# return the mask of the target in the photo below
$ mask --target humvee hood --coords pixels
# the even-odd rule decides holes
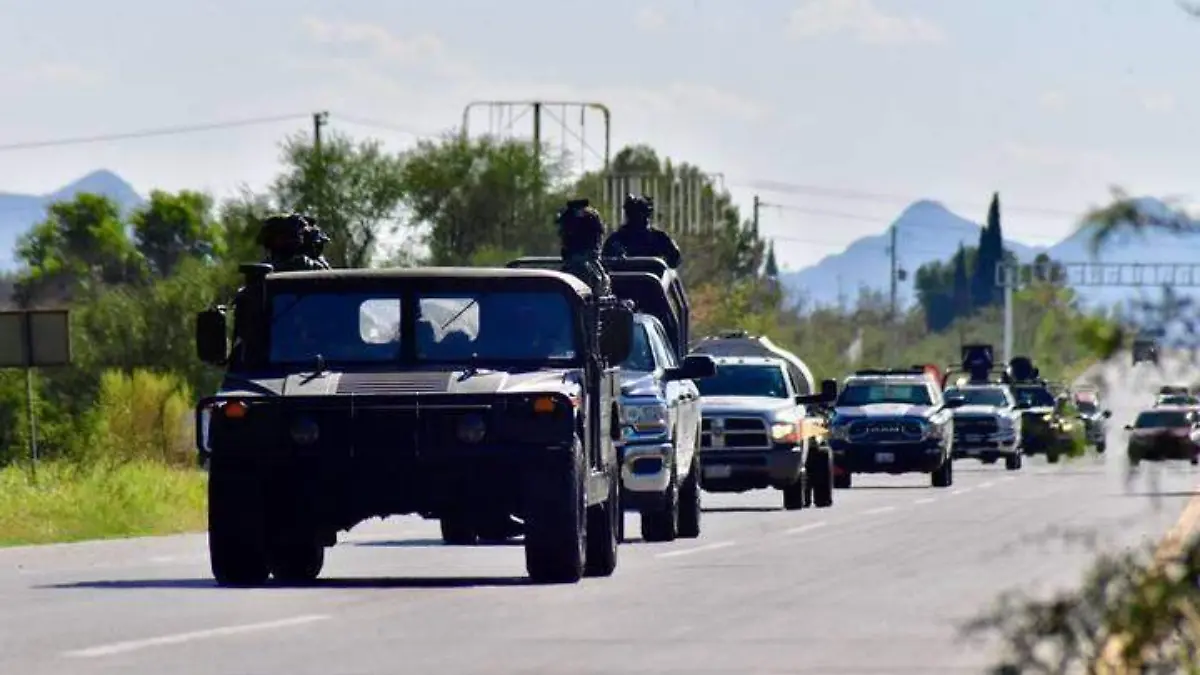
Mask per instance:
[[[396,372],[328,371],[320,374],[300,373],[251,379],[229,377],[221,395],[270,396],[398,395],[411,394],[485,394],[565,391],[578,389],[577,381],[569,369],[548,369],[504,371],[481,368],[475,371],[462,369],[428,370]]]

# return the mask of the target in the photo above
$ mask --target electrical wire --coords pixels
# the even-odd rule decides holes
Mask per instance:
[[[81,137],[72,137],[48,140],[0,144],[0,152],[7,152],[65,146],[88,144],[155,137],[187,134],[244,127],[264,125],[310,118],[309,114],[294,114],[201,124],[165,127]]]

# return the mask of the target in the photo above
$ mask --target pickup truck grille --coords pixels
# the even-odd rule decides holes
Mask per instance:
[[[954,420],[954,430],[956,434],[992,434],[997,432],[999,428],[997,420],[993,417],[956,417]]]
[[[847,430],[855,442],[869,442],[908,441],[919,440],[922,435],[921,426],[917,422],[903,420],[876,419],[853,422]]]
[[[701,449],[756,449],[769,448],[771,444],[766,422],[763,418],[747,417],[703,417],[701,424]]]

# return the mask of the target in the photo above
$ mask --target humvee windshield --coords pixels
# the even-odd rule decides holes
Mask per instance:
[[[562,295],[552,292],[458,292],[420,295],[416,297],[416,329],[414,337],[418,363],[459,363],[477,361],[498,361],[511,362],[574,359],[576,355],[574,318],[570,305]],[[318,354],[329,363],[380,363],[399,360],[402,355],[402,301],[399,295],[382,292],[318,292],[297,294],[280,292],[273,297],[270,360],[274,364],[309,364]]]

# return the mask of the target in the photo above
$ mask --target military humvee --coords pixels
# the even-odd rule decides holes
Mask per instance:
[[[232,351],[228,345],[225,307],[200,312],[195,330],[199,358],[226,370],[219,392],[198,402],[198,445],[209,464],[209,541],[212,573],[222,585],[259,585],[272,574],[278,582],[308,582],[320,575],[326,547],[336,544],[336,534],[370,518],[412,513],[451,522],[467,532],[503,513],[523,519],[526,570],[536,582],[576,582],[583,576],[610,576],[617,564],[617,522],[621,515],[618,467],[613,441],[618,437],[616,365],[629,355],[633,315],[626,307],[603,302],[575,277],[555,271],[475,268],[447,268],[273,272],[268,264],[242,265],[246,281],[235,307]]]

